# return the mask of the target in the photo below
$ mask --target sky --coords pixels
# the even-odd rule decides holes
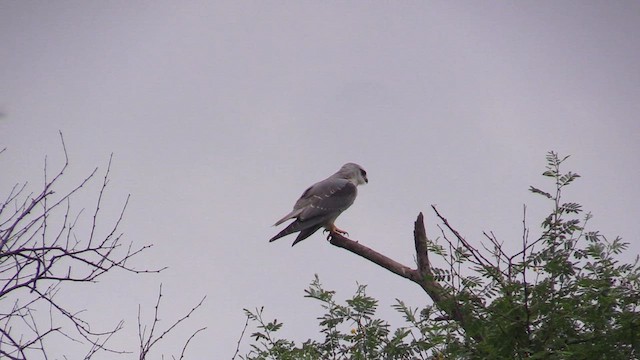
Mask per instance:
[[[59,296],[97,326],[112,327],[122,318],[126,325],[110,345],[135,352],[121,358],[136,357],[138,305],[150,315],[161,283],[163,287],[162,324],[181,317],[205,295],[204,307],[159,345],[154,356],[177,354],[192,331],[207,326],[189,345],[188,358],[231,358],[245,322],[243,308],[265,307],[265,316],[285,323],[281,336],[300,341],[317,337],[317,317],[323,314],[319,304],[302,296],[316,273],[340,301],[353,294],[358,284],[367,284],[368,293],[380,300],[380,316],[399,321],[390,307],[398,297],[413,307],[432,303],[418,286],[330,244],[319,233],[291,248],[292,236],[267,243],[279,229],[271,225],[288,212],[306,187],[330,175],[346,162],[357,162],[367,170],[370,184],[359,188],[358,200],[336,222],[350,237],[409,266],[414,266],[412,227],[418,212],[424,212],[429,237],[440,236],[432,204],[472,243],[481,244],[483,231],[491,231],[509,248],[519,248],[524,204],[533,237],[551,204],[527,191],[530,185],[545,188],[553,185],[542,177],[547,151],[571,155],[565,167],[582,175],[566,192],[566,200],[579,202],[594,215],[589,226],[612,238],[619,235],[632,244],[624,259],[631,260],[638,254],[640,150],[640,3],[632,1],[522,1],[518,2],[428,1],[377,2],[259,1],[0,1],[0,148],[8,149],[0,155],[0,196],[4,198],[14,184],[28,181],[33,192],[42,184],[45,155],[51,171],[62,166],[64,157],[58,132],[63,134],[71,164],[60,189],[77,184],[96,167],[104,171],[113,152],[110,182],[102,212],[102,231],[115,221],[128,194],[132,195],[120,230],[135,245],[154,244],[135,261],[137,268],[169,268],[159,274],[136,276],[121,272],[110,273],[98,284],[65,287]],[[100,183],[98,177],[73,204],[75,209],[92,208]],[[77,347],[51,342],[51,351],[56,357],[77,355]],[[114,354],[101,354],[97,359],[111,359]]]

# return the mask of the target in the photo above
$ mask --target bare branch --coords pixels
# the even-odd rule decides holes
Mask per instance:
[[[418,269],[412,269],[389,258],[359,243],[334,232],[330,232],[329,239],[331,244],[345,249],[421,286],[423,289],[435,303],[437,307],[445,313],[447,317],[455,321],[472,337],[477,341],[481,341],[482,336],[472,329],[472,324],[475,320],[469,310],[463,310],[453,294],[435,280],[433,274],[429,261],[428,256],[426,231],[424,226],[423,215],[419,214],[414,226],[414,239]]]
[[[185,355],[186,350],[192,339],[199,333],[207,329],[207,327],[204,327],[197,330],[188,338],[183,347],[179,360],[183,360]]]
[[[238,340],[235,352],[231,360],[234,360],[238,354],[240,349],[241,342],[244,336],[246,330],[248,326],[250,320],[250,316],[247,316],[246,321],[240,336]]]
[[[408,279],[414,281],[420,277],[419,273],[415,270],[397,262],[365,246],[360,244],[356,241],[351,240],[337,233],[330,233],[330,243],[335,246],[343,248],[364,258],[398,275]]]
[[[430,205],[436,214],[439,219],[444,223],[448,230],[455,235],[458,240],[462,243],[464,247],[470,251],[472,255],[475,259],[475,263],[480,266],[484,267],[491,266],[490,261],[484,257],[481,253],[470,244],[466,240],[461,234],[450,225],[447,219],[442,216],[434,205]]]
[[[149,333],[146,332],[147,327],[142,325],[141,309],[139,305],[138,318],[138,330],[140,350],[139,359],[143,360],[147,359],[147,356],[153,347],[180,324],[190,317],[197,309],[201,307],[205,300],[206,296],[201,299],[199,303],[192,308],[188,313],[174,322],[158,336],[155,336],[156,328],[160,320],[159,315],[159,311],[162,295],[162,285],[161,283],[154,311],[154,318]],[[206,329],[206,327],[197,330],[188,338],[184,346],[183,346],[180,359],[182,359],[191,340],[200,332]]]
[[[422,212],[420,212],[414,225],[414,240],[416,252],[418,271],[422,277],[428,276],[432,276],[429,258],[428,255],[428,249],[427,245],[428,241],[426,234],[426,230],[424,224],[424,220]]]

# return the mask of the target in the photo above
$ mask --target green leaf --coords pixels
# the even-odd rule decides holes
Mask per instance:
[[[581,205],[577,203],[565,203],[561,205],[560,210],[561,212],[568,213],[576,213],[576,214],[582,211],[581,209]]]
[[[575,180],[576,179],[580,177],[580,175],[575,173],[569,172],[566,174],[561,176],[558,180],[559,186],[564,186],[569,184]]]
[[[532,186],[530,186],[529,191],[533,192],[534,193],[542,195],[550,199],[552,198],[552,195],[539,189]]]

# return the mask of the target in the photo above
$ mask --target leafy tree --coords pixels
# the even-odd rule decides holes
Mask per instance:
[[[388,322],[376,317],[377,301],[366,295],[366,286],[359,285],[354,297],[340,305],[334,300],[332,291],[323,290],[317,276],[304,296],[320,301],[324,314],[318,318],[323,341],[308,340],[297,346],[294,341],[277,338],[283,323],[264,321],[263,309],[245,310],[247,321],[256,327],[248,353],[238,357],[245,359],[566,359],[638,359],[640,355],[640,267],[638,256],[631,264],[623,263],[616,258],[630,245],[619,238],[611,240],[598,232],[585,230],[592,214],[584,214],[580,204],[562,201],[563,190],[581,176],[573,172],[562,172],[561,167],[567,158],[550,151],[546,157],[547,165],[543,175],[551,181],[550,191],[531,186],[530,191],[549,200],[552,212],[542,221],[540,235],[532,240],[525,220],[520,251],[508,255],[493,234],[484,234],[488,242],[479,250],[463,237],[436,208],[431,207],[443,224],[442,240],[427,239],[421,213],[415,224],[416,269],[409,268],[365,246],[337,234],[332,234],[331,243],[369,260],[421,286],[434,303],[421,309],[412,309],[398,299],[394,308],[403,315],[405,323],[394,331]],[[448,264],[444,269],[433,266],[428,257],[432,254],[439,257]]]

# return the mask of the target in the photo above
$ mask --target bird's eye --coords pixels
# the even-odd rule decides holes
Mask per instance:
[[[365,175],[367,175],[365,170],[361,169],[360,171],[362,176],[365,177],[367,176]]]

